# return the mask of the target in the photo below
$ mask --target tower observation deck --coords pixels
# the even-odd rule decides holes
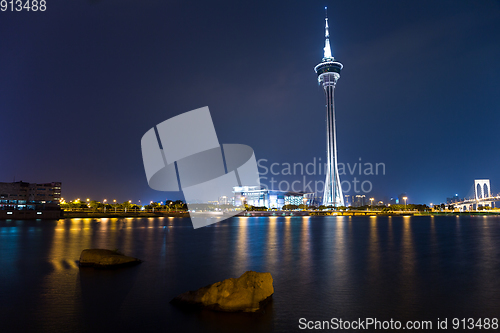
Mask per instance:
[[[326,14],[325,21],[325,39],[324,56],[321,63],[317,64],[314,69],[318,76],[318,81],[322,86],[325,94],[326,102],[326,114],[327,150],[327,164],[326,177],[323,198],[323,205],[328,206],[336,206],[334,207],[344,206],[344,200],[338,171],[337,158],[336,132],[334,98],[334,92],[337,81],[340,77],[340,72],[344,66],[332,56],[329,39],[329,33],[328,18]],[[325,13],[327,8],[325,6]]]

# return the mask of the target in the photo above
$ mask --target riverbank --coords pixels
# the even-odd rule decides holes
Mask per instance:
[[[396,211],[392,212],[374,211],[244,211],[235,216],[259,217],[288,216],[445,216],[453,215],[457,216],[480,215],[500,215],[500,211],[481,211],[459,212],[431,212],[409,211]],[[61,218],[116,218],[139,217],[189,217],[189,212],[133,212],[86,212],[64,211]]]
[[[186,212],[162,212],[164,211],[156,212],[105,212],[107,213],[99,212],[90,212],[68,211],[63,211],[61,218],[114,218],[137,217],[189,217],[189,214]]]
[[[435,216],[458,215],[466,216],[471,215],[500,215],[500,211],[481,211],[459,212],[432,212],[410,211],[395,211],[391,212],[383,211],[358,211],[354,210],[352,211],[248,211],[238,215],[243,216],[256,216],[254,217],[262,216]]]

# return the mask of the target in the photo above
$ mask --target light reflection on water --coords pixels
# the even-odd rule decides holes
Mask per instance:
[[[278,254],[279,248],[277,231],[278,225],[277,221],[277,217],[270,217],[268,227],[268,233],[267,239],[265,243],[266,249],[265,253],[266,253],[265,259],[266,269],[270,269],[276,264],[279,259]]]
[[[299,269],[299,273],[303,281],[310,281],[312,272],[311,271],[311,264],[312,260],[311,256],[312,246],[310,236],[310,217],[303,217],[299,220],[301,225],[300,229],[300,236]]]
[[[370,225],[369,232],[369,243],[368,252],[370,265],[369,268],[369,274],[372,276],[376,276],[380,268],[379,268],[381,256],[380,251],[380,247],[378,234],[377,221],[377,216],[371,216],[369,221]]]
[[[237,242],[235,262],[235,266],[243,266],[243,267],[247,266],[248,254],[248,244],[247,233],[249,218],[243,217],[239,219],[239,223],[237,237]]]
[[[122,219],[77,219],[54,221],[0,221],[0,320],[12,331],[44,331],[48,332],[118,330],[124,331],[181,330],[192,332],[215,331],[274,331],[281,332],[298,331],[298,318],[305,317],[320,321],[335,317],[353,320],[364,316],[402,320],[434,320],[438,317],[489,317],[500,314],[500,217],[447,216],[427,217],[353,217],[349,216],[313,217],[289,217],[237,217],[195,230],[187,219],[174,218]],[[272,272],[276,292],[265,314],[257,316],[234,315],[206,312],[185,312],[167,303],[175,295],[230,277],[237,277],[247,270]],[[102,248],[115,249],[144,260],[141,265],[124,269],[105,271],[78,268],[77,263],[81,250],[86,248]],[[33,314],[29,322],[23,319],[28,312]]]

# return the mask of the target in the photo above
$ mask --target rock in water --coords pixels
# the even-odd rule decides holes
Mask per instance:
[[[199,289],[195,291],[190,291],[182,294],[174,298],[171,302],[175,304],[199,306],[214,310],[233,312],[239,311],[248,312],[253,312],[258,311],[265,302],[271,297],[274,292],[272,275],[269,273],[261,273],[252,271],[248,271],[238,278],[230,278]]]
[[[114,267],[119,266],[139,264],[142,261],[138,259],[124,255],[115,251],[104,249],[86,249],[82,251],[80,258],[79,266],[90,266],[102,268]]]

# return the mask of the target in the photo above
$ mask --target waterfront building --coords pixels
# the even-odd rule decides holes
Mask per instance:
[[[237,186],[233,188],[234,197],[233,199],[234,205],[238,207],[246,204],[250,206],[280,209],[285,205],[300,205],[302,204],[311,205],[314,199],[314,193],[293,192],[287,191],[271,190],[258,186]]]
[[[446,201],[448,205],[452,204],[456,202],[460,202],[461,200],[458,195],[458,194],[453,195],[455,196],[449,197],[447,198]]]
[[[350,202],[349,199],[350,195],[345,195],[345,199],[344,203],[345,207],[348,207],[352,205],[352,199]]]
[[[340,72],[343,67],[343,65],[335,59],[332,55],[329,39],[329,33],[328,18],[326,14],[325,21],[325,39],[324,56],[321,63],[313,68],[318,76],[318,81],[322,86],[325,94],[326,102],[326,109],[327,157],[327,165],[325,187],[323,197],[323,205],[328,206],[336,206],[334,207],[344,206],[344,197],[342,191],[337,162],[336,129],[335,119],[334,92],[337,81],[340,77]]]
[[[220,205],[226,205],[230,204],[230,198],[229,198],[226,196],[221,196],[220,198],[219,196],[218,203]]]
[[[361,207],[367,205],[366,196],[364,195],[355,195],[357,196],[352,196],[352,206],[355,207]]]
[[[20,181],[10,183],[0,182],[0,209],[30,210],[41,209],[58,205],[61,198],[61,182],[43,183],[29,183]]]
[[[399,194],[398,197],[397,202],[396,200],[397,204],[399,204],[404,205],[405,203],[404,197],[408,197],[406,192],[403,193]],[[406,203],[408,203],[407,201]]]
[[[61,199],[61,182],[43,183],[29,183],[20,181],[10,183],[0,182],[0,219],[7,218],[18,218],[22,219],[29,218],[59,218],[60,214],[60,210],[59,203]]]

